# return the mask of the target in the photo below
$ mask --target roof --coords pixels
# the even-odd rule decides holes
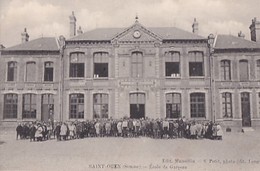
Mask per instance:
[[[151,28],[146,28],[161,37],[164,40],[205,40],[205,38],[196,34],[191,33],[187,31],[182,30],[175,27],[149,27]],[[79,40],[94,41],[101,41],[101,40],[105,41],[109,41],[113,39],[114,37],[120,33],[121,33],[127,29],[128,28],[99,28],[89,31],[86,32],[80,35],[73,37],[70,39],[69,40],[75,41]]]
[[[113,37],[122,32],[126,29],[122,28],[98,28],[84,33],[74,37],[68,40],[82,40],[97,41],[106,40],[108,41],[112,39]]]
[[[256,43],[257,42],[250,41],[240,37],[238,37],[231,35],[217,35],[215,44],[214,49],[260,49],[260,44]]]
[[[56,38],[52,37],[43,37],[41,38],[36,39],[23,43],[19,44],[15,46],[4,49],[4,51],[59,51],[59,47]]]

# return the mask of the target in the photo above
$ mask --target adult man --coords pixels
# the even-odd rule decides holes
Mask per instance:
[[[107,137],[110,136],[111,130],[111,124],[110,120],[107,120],[105,124],[106,135]]]
[[[30,125],[29,131],[30,141],[35,141],[35,139],[36,127],[33,123],[31,124]]]
[[[128,123],[127,119],[124,119],[122,123],[122,125],[123,137],[127,137],[128,135]]]
[[[18,135],[19,136],[21,140],[21,137],[23,129],[20,122],[19,124],[18,122],[18,126],[16,128],[17,135],[16,136],[16,140],[18,139]]]
[[[60,123],[57,123],[57,125],[54,132],[55,132],[56,138],[57,136],[57,141],[60,141],[61,140],[60,135],[61,127]]]
[[[166,136],[166,138],[168,138],[169,124],[169,123],[166,118],[165,118],[162,123],[163,129],[163,133],[162,137]]]
[[[117,128],[118,134],[117,136],[122,136],[122,121],[120,119],[117,124]]]

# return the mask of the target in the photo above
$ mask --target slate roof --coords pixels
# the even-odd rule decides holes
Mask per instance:
[[[260,44],[257,43],[252,41],[247,40],[243,38],[238,37],[231,35],[217,35],[215,44],[214,49],[260,49]]]
[[[52,37],[43,37],[41,38],[36,39],[23,43],[19,44],[15,46],[14,46],[4,49],[4,51],[59,51],[59,46],[57,41],[56,38]]]
[[[164,40],[204,40],[207,39],[203,37],[196,34],[191,33],[187,31],[182,30],[175,27],[150,27],[146,28],[151,31],[160,37]],[[125,28],[99,28],[89,31],[86,32],[80,35],[70,38],[69,41],[85,40],[88,41],[102,41],[100,40],[108,41],[112,40],[117,34],[121,33],[127,29]]]

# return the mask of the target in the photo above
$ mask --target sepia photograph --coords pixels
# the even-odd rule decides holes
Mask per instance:
[[[214,171],[260,171],[260,19],[259,0],[72,0],[0,0],[0,171]]]

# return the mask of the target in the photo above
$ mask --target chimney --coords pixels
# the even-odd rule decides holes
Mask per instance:
[[[79,35],[83,33],[82,28],[81,30],[81,26],[79,26],[79,29],[77,31],[77,35]]]
[[[199,25],[197,21],[196,22],[196,18],[194,18],[194,21],[192,25],[192,31],[194,34],[198,34],[198,29],[199,31],[198,25]]]
[[[4,48],[5,50],[5,46],[1,44],[0,45],[0,50],[1,52]]]
[[[27,32],[27,30],[28,29],[24,28],[24,32],[21,33],[22,44],[23,43],[28,42],[29,38],[29,36]]]
[[[65,46],[65,42],[66,40],[64,36],[62,35],[60,35],[59,38],[59,44],[61,47]]]
[[[260,21],[257,21],[257,20],[256,16],[253,20],[252,18],[252,23],[249,28],[250,28],[251,36],[251,40],[256,42],[260,42]]]
[[[244,33],[243,34],[241,30],[238,34],[238,37],[243,38],[245,38],[245,34]]]
[[[76,35],[76,17],[74,15],[74,11],[72,11],[72,15],[70,17],[69,15],[70,23],[70,37],[72,37]]]

